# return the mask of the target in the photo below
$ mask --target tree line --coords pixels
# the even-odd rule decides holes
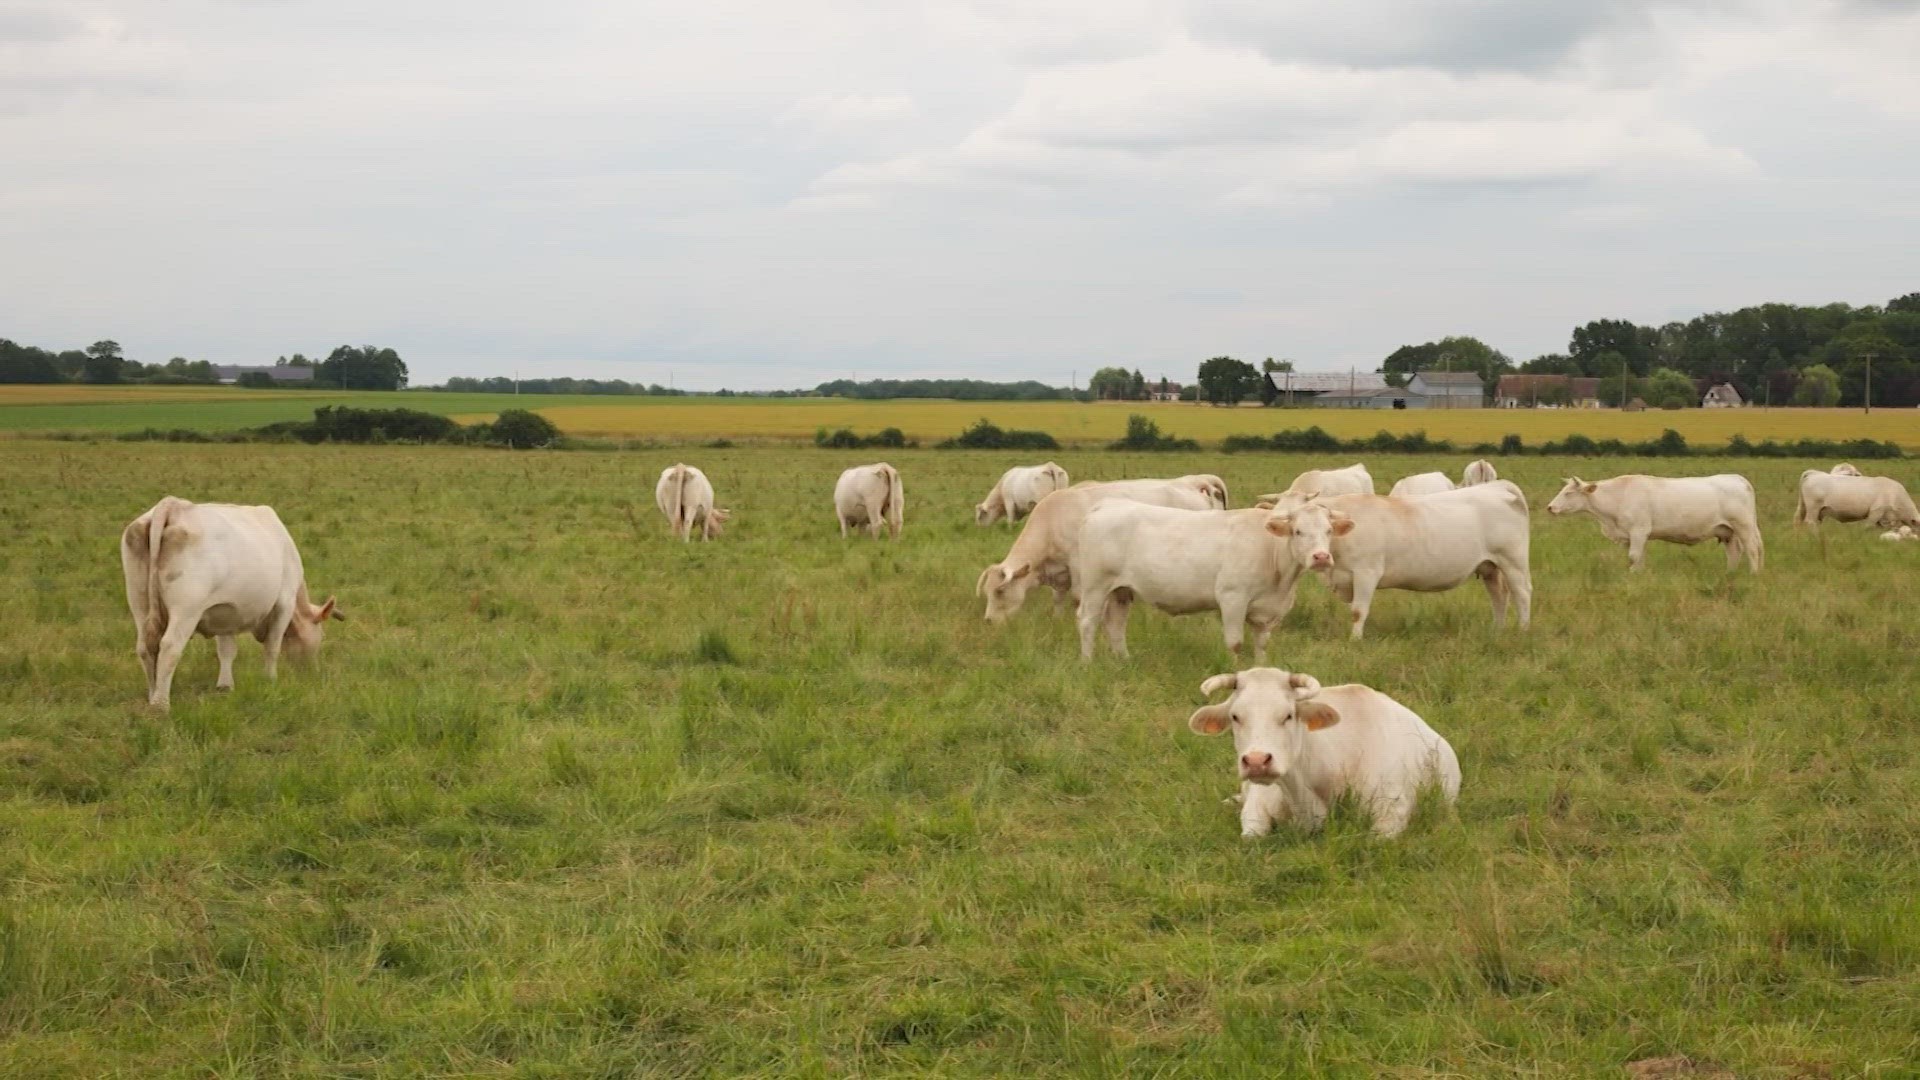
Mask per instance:
[[[57,352],[0,338],[0,384],[57,384],[61,383],[174,385],[217,384],[217,367],[209,361],[174,357],[163,363],[145,363],[126,357],[120,344],[110,339],[98,341],[84,349]],[[314,368],[313,379],[297,386],[342,389],[398,390],[407,386],[408,367],[393,348],[342,345],[333,350],[325,360],[313,361],[299,353],[278,358],[275,366]],[[281,385],[265,372],[243,373],[237,383],[244,387],[271,387]]]

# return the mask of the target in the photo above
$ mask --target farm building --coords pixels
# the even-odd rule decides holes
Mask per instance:
[[[1703,395],[1701,403],[1702,408],[1736,408],[1743,407],[1745,403],[1736,387],[1729,383],[1719,383],[1709,387]]]
[[[1378,373],[1350,371],[1343,373],[1271,372],[1264,375],[1272,387],[1280,404],[1307,405],[1346,408],[1405,408],[1406,392],[1389,387],[1384,377]]]
[[[1484,406],[1484,383],[1478,374],[1471,372],[1420,371],[1415,373],[1407,386],[1407,408],[1479,408]]]
[[[242,375],[255,372],[264,372],[278,383],[291,384],[310,384],[314,377],[314,368],[307,366],[277,365],[216,365],[215,370],[218,381],[227,384],[235,383]]]
[[[1599,378],[1552,374],[1509,374],[1500,376],[1496,389],[1495,408],[1565,407],[1580,408],[1599,408]]]
[[[1158,383],[1149,383],[1148,388],[1148,399],[1157,402],[1180,402],[1183,389],[1181,384],[1164,380]]]

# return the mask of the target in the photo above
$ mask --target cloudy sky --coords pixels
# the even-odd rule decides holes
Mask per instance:
[[[643,0],[0,0],[0,336],[61,348],[113,336],[136,358],[256,362],[351,342],[396,346],[421,384],[456,374],[577,374],[716,388],[807,386],[847,374],[1067,378],[1112,362],[1180,380],[1208,355],[1294,357],[1304,369],[1369,368],[1396,345],[1469,332],[1519,358],[1563,348],[1574,324],[1604,315],[1654,322],[1763,301],[1879,303],[1920,283],[1920,3],[1898,0],[1578,0],[923,0],[654,3]]]

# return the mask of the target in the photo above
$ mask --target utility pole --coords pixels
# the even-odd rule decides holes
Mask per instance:
[[[1865,378],[1864,413],[1869,416],[1871,412],[1871,365],[1874,358],[1874,352],[1870,350],[1863,354],[1866,363]]]

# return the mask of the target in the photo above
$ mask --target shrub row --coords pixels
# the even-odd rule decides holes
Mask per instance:
[[[1223,451],[1230,453],[1248,451],[1313,452],[1368,451],[1386,453],[1441,453],[1454,451],[1455,447],[1450,441],[1430,439],[1423,430],[1401,435],[1382,430],[1369,438],[1342,441],[1316,425],[1305,430],[1291,429],[1280,431],[1271,436],[1243,435],[1230,436],[1222,444]]]
[[[562,436],[551,420],[527,410],[504,410],[493,421],[463,426],[445,416],[406,409],[364,409],[330,406],[316,409],[312,421],[282,421],[257,428],[209,434],[186,429],[163,430],[152,428],[116,435],[119,441],[154,441],[198,443],[282,442],[377,444],[381,443],[489,445],[523,449],[558,445]]]
[[[1896,444],[1865,439],[1849,440],[1802,439],[1785,444],[1769,440],[1756,444],[1736,433],[1724,448],[1693,447],[1674,429],[1666,429],[1657,439],[1629,442],[1617,439],[1598,440],[1576,433],[1529,448],[1519,434],[1507,434],[1499,444],[1481,443],[1473,445],[1467,452],[1483,455],[1623,456],[1642,457],[1783,457],[1806,458],[1830,457],[1879,459],[1903,457],[1903,450]],[[1399,436],[1383,430],[1366,439],[1340,440],[1316,426],[1304,430],[1288,429],[1269,436],[1241,435],[1228,437],[1221,446],[1224,451],[1444,453],[1457,449],[1450,440],[1430,438],[1421,430]]]
[[[874,447],[891,448],[909,448],[918,446],[917,441],[908,441],[901,430],[895,427],[889,427],[873,435],[860,436],[848,428],[841,428],[830,433],[824,428],[817,429],[814,438],[816,447],[831,449],[850,449]]]
[[[967,429],[960,436],[937,443],[935,449],[976,449],[1059,450],[1059,444],[1050,434],[1040,431],[1004,430],[983,418]]]
[[[1196,451],[1200,449],[1199,443],[1192,439],[1182,439],[1162,434],[1154,421],[1140,414],[1133,414],[1129,416],[1126,436],[1110,444],[1108,449],[1115,451]]]

